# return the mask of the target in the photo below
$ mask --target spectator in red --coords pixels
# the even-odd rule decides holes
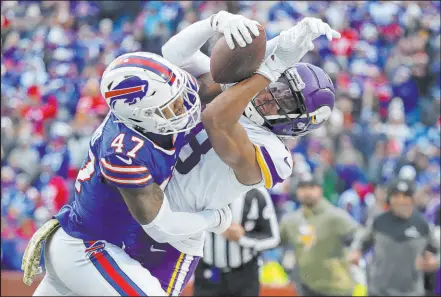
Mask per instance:
[[[55,174],[53,170],[50,158],[45,158],[42,163],[42,171],[40,176],[37,182],[37,188],[41,191],[42,201],[41,206],[47,208],[51,214],[57,213],[62,206],[68,202],[69,198],[69,192],[67,184],[65,179],[60,176]]]
[[[33,132],[44,136],[44,124],[46,121],[55,117],[57,113],[58,108],[58,104],[56,98],[52,95],[48,95],[47,98],[43,98],[40,87],[36,85],[31,85],[27,90],[27,94],[28,98],[27,103],[25,103],[21,110],[21,116],[33,123],[34,128]],[[47,100],[43,104],[43,99]]]
[[[80,121],[80,122],[84,121],[88,123],[88,124],[93,123],[97,115],[104,115],[108,112],[108,108],[107,104],[105,100],[102,96],[100,91],[100,87],[99,80],[95,77],[93,77],[88,80],[83,88],[81,97],[78,102],[77,106],[76,115],[76,120]]]
[[[347,57],[351,55],[358,40],[359,39],[357,31],[347,26],[345,29],[340,32],[341,34],[341,38],[332,40],[330,45],[332,53],[337,56],[342,56]]]
[[[68,188],[65,181],[62,177],[58,176],[53,176],[50,180],[48,184],[42,190],[42,196],[44,203],[49,209],[52,214],[56,214],[61,208],[64,205],[68,202],[69,198],[69,193]]]

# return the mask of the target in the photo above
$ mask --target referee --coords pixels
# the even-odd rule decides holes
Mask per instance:
[[[267,189],[259,188],[250,191],[230,204],[233,217],[233,223],[221,236],[214,233],[207,233],[205,238],[204,255],[195,271],[194,290],[194,296],[258,296],[260,287],[258,258],[261,251],[276,247],[280,240],[279,229],[274,207]]]

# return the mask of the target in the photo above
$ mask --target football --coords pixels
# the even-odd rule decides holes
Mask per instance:
[[[252,44],[248,44],[244,47],[240,47],[235,41],[235,47],[232,51],[228,46],[223,35],[216,43],[212,50],[210,64],[210,71],[214,81],[223,84],[239,82],[253,75],[259,67],[264,59],[266,48],[266,34],[263,27],[259,26],[260,35],[256,37],[251,34],[253,40]]]

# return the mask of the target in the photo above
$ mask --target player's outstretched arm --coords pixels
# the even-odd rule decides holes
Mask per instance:
[[[212,102],[208,104],[202,115],[202,121],[211,143],[218,156],[228,165],[233,169],[239,182],[246,185],[251,185],[259,183],[262,179],[261,171],[258,163],[256,159],[256,154],[254,145],[249,139],[245,130],[241,124],[239,124],[239,119],[250,100],[259,92],[267,86],[270,82],[267,78],[258,74],[256,74],[251,77],[239,83],[217,96]]]
[[[198,234],[206,230],[218,233],[224,232],[231,223],[231,212],[228,207],[217,210],[205,210],[197,213],[173,212],[170,208],[168,200],[165,194],[157,183],[152,183],[147,186],[142,188],[119,188],[120,191],[128,207],[130,212],[135,219],[143,228],[148,235],[158,242],[172,242],[185,240]]]
[[[221,11],[216,14],[206,19],[196,22],[182,30],[165,43],[162,48],[162,53],[163,57],[191,74],[198,79],[200,86],[199,95],[203,103],[208,103],[222,91],[219,84],[214,82],[210,74],[210,58],[199,50],[208,40],[218,32],[224,35],[230,48],[234,48],[233,38],[241,47],[252,42],[252,34],[256,36],[260,34],[258,28],[258,23],[239,15],[235,15],[224,11]],[[251,33],[247,30],[251,29]]]

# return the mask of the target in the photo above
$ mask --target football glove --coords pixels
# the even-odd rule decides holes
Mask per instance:
[[[239,15],[232,14],[228,12],[224,11],[220,11],[211,17],[211,25],[214,31],[221,33],[225,36],[226,43],[232,51],[235,47],[233,39],[237,42],[240,47],[244,47],[248,44],[251,44],[253,39],[251,35],[252,34],[255,36],[259,36],[260,34],[258,27],[260,25],[257,21],[251,20],[243,16]],[[249,29],[251,32],[250,34]]]
[[[268,78],[271,82],[275,82],[286,69],[292,67],[304,57],[306,53],[314,48],[313,40],[322,35],[326,35],[329,40],[340,37],[340,33],[330,28],[330,26],[319,19],[315,18],[306,17],[295,26],[287,30],[282,31],[279,36],[277,45],[274,50],[264,61],[260,67],[256,72]]]

